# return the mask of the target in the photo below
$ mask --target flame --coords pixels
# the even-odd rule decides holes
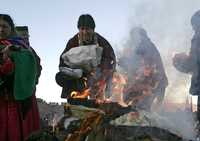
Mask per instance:
[[[105,100],[105,92],[106,84],[105,80],[100,80],[99,82],[98,80],[97,86],[96,86],[98,90],[96,93],[95,97],[97,98],[95,99]]]
[[[71,97],[74,98],[87,98],[90,94],[90,89],[88,88],[89,89],[85,89],[85,90],[81,92],[77,91],[72,91],[71,93]]]
[[[155,76],[158,72],[158,71],[156,68],[156,64],[151,63],[153,62],[146,61],[142,59],[140,65],[137,70],[133,74],[131,78],[127,78],[130,80],[127,82],[127,86],[125,87],[124,94],[127,94],[128,99],[127,97],[126,103],[132,104],[136,104],[140,101],[146,100],[145,99],[145,97],[152,96],[153,94],[153,89],[157,88],[158,84],[159,84],[159,80],[157,80]]]
[[[115,72],[113,76],[112,83],[113,84],[112,91],[114,93],[123,93],[123,89],[126,83],[126,80],[125,76],[121,75],[123,74],[117,73]]]
[[[87,88],[88,87],[87,84],[87,78],[85,77],[83,78],[85,87],[86,88],[88,89],[83,90],[82,92],[76,91],[72,91],[70,95],[71,95],[72,98],[83,98],[83,99],[88,97],[90,94],[90,90],[91,89]]]
[[[112,97],[111,95],[110,100],[114,102],[118,102],[120,105],[125,106],[127,105],[125,104],[123,98],[123,94],[124,86],[126,85],[127,81],[127,80],[126,76],[118,72],[116,72],[113,74],[112,85]]]

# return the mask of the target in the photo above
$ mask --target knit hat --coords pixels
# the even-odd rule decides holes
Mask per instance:
[[[95,28],[95,24],[94,20],[92,16],[88,14],[84,14],[80,16],[78,20],[78,24],[77,26],[79,29],[82,25],[82,27],[87,27],[93,29]]]

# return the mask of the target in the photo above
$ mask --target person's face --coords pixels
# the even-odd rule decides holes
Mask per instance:
[[[80,27],[79,29],[79,33],[80,39],[82,42],[89,43],[93,41],[94,31],[93,29],[86,27]]]
[[[94,30],[88,27],[80,27],[79,29],[79,33],[84,34],[93,33],[94,31]]]
[[[9,22],[4,21],[6,20],[0,19],[0,39],[3,39],[9,37],[11,33],[12,32],[11,27],[8,23]]]

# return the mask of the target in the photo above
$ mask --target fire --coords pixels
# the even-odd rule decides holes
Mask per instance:
[[[112,82],[113,86],[112,92],[113,91],[115,93],[119,93],[117,92],[123,93],[123,89],[125,84],[126,84],[126,79],[128,78],[125,78],[125,76],[119,73],[115,72],[113,76]]]
[[[134,105],[140,102],[140,103],[144,101],[142,100],[145,100],[145,97],[151,97],[153,94],[153,90],[156,89],[159,83],[156,76],[157,76],[158,72],[156,68],[156,65],[151,62],[148,62],[142,59],[139,66],[138,67],[134,73],[133,71],[133,74],[129,76],[127,83],[127,84],[124,89],[125,99],[126,103],[129,104],[134,104]]]
[[[82,92],[74,91],[71,92],[71,97],[74,98],[87,98],[90,94],[90,89],[88,89],[90,88],[86,89],[83,91]]]
[[[101,79],[93,82],[94,83],[90,86],[88,86],[87,82],[87,78],[83,78],[84,80],[84,85],[85,89],[82,91],[72,91],[71,93],[71,97],[74,98],[90,98],[88,97],[92,98],[104,100],[104,96],[106,85],[106,84],[105,80]],[[94,77],[95,77],[94,71],[93,73],[92,71],[90,75]]]
[[[123,93],[124,87],[126,84],[127,79],[126,76],[118,72],[116,72],[113,74],[112,85],[112,97],[111,95],[110,100],[114,102],[118,102],[120,105],[125,106],[127,105],[124,103],[123,97]]]
[[[71,97],[74,98],[83,98],[83,99],[88,97],[89,95],[90,97],[91,91],[90,93],[90,88],[88,88],[87,83],[87,78],[86,77],[82,78],[84,79],[84,83],[86,90],[85,88],[82,92],[76,91],[72,91],[71,93]]]
[[[98,81],[98,82],[96,86],[95,86],[97,90],[96,93],[95,97],[96,99],[105,100],[105,94],[106,84],[105,80],[102,80]]]

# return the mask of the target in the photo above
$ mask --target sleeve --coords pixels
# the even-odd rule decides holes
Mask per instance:
[[[60,67],[68,67],[66,66],[68,65],[64,64],[64,60],[62,59],[62,55],[68,51],[72,48],[72,45],[71,40],[69,40],[64,50],[60,56],[59,68]]]
[[[193,70],[197,68],[198,58],[198,56],[200,52],[199,47],[200,49],[200,39],[199,39],[193,38],[195,39],[192,39],[190,52],[188,58],[187,62],[185,64],[185,69],[186,67],[188,72],[193,72]],[[186,66],[187,64],[187,68]]]
[[[68,81],[74,78],[70,77],[64,73],[59,71],[60,72],[56,73],[55,78],[57,84],[62,87],[66,87],[65,84],[66,86],[66,81]],[[72,40],[73,39],[69,40],[64,50],[61,54],[60,56],[59,67],[68,67],[64,62],[63,58],[62,60],[62,55],[66,52],[70,50],[72,47]]]
[[[198,60],[198,55],[200,52],[198,48],[199,48],[200,44],[200,40],[196,38],[193,38],[191,42],[191,46],[189,55],[187,55],[183,53],[176,54],[174,58],[173,59],[173,63],[176,69],[184,73],[192,73],[196,70],[198,65],[197,66]]]
[[[104,76],[105,77],[109,77],[109,75],[112,75],[115,70],[116,66],[116,57],[114,51],[112,47],[107,40],[103,39],[102,39],[99,45],[103,47],[103,51],[101,63],[100,68],[101,66],[101,71]]]

